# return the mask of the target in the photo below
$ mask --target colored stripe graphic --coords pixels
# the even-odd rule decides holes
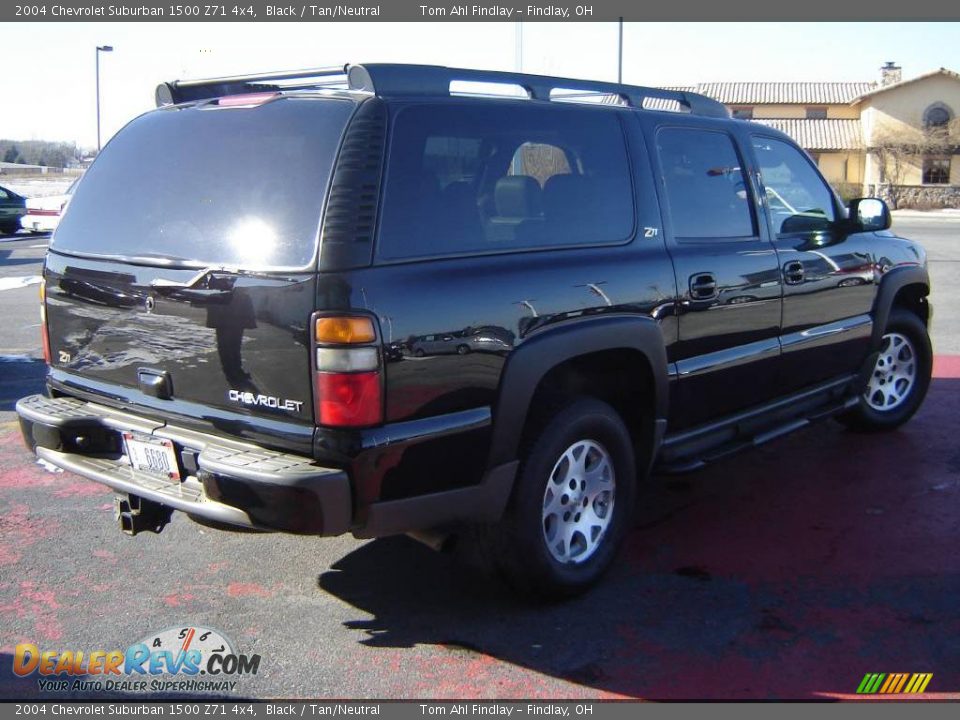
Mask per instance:
[[[890,691],[891,686],[895,686],[899,682],[900,678],[900,674],[893,673],[889,675],[879,690],[879,692],[884,694]]]
[[[879,673],[867,673],[861,682],[856,692],[862,694],[871,694],[876,692],[885,676],[885,674]]]
[[[895,687],[890,691],[894,693],[899,693],[902,689],[907,680],[907,673],[901,673],[900,678],[898,682]]]
[[[859,694],[919,694],[924,692],[933,677],[933,673],[915,673],[911,674],[905,673],[866,673],[855,692]]]

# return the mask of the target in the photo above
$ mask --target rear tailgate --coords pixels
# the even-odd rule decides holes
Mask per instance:
[[[197,271],[173,270],[64,256],[51,253],[46,263],[47,313],[53,367],[82,377],[88,387],[110,394],[110,386],[121,386],[136,391],[123,397],[161,410],[194,416],[207,414],[183,403],[312,424],[311,387],[307,327],[315,295],[315,274],[277,276],[258,274],[212,273],[191,289],[170,284],[196,278]],[[169,387],[153,387],[158,382]]]
[[[54,236],[46,266],[47,312],[54,380],[66,372],[70,382],[89,390],[166,412],[208,420],[227,433],[240,432],[229,418],[244,415],[309,425],[313,422],[308,325],[316,297],[316,258],[319,228],[331,173],[354,103],[341,99],[280,97],[252,106],[218,106],[216,102],[158,110],[134,120],[109,143],[80,183]]]

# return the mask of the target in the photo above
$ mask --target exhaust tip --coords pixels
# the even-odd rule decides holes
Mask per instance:
[[[456,543],[456,536],[450,533],[435,531],[408,531],[407,536],[425,545],[436,552],[445,553],[451,552],[454,548]]]

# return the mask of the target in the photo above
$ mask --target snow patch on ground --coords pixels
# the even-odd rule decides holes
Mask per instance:
[[[42,178],[6,177],[0,174],[0,184],[27,198],[42,197],[63,194],[77,177],[70,175]]]
[[[42,281],[42,277],[38,275],[32,275],[28,276],[17,276],[0,278],[0,291],[24,287],[32,285],[38,284]]]

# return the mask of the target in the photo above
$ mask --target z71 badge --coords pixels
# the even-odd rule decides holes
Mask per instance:
[[[261,394],[255,394],[248,391],[241,391],[232,389],[227,392],[230,401],[235,402],[249,406],[256,406],[265,407],[293,412],[299,412],[303,404],[301,401],[289,400]]]

